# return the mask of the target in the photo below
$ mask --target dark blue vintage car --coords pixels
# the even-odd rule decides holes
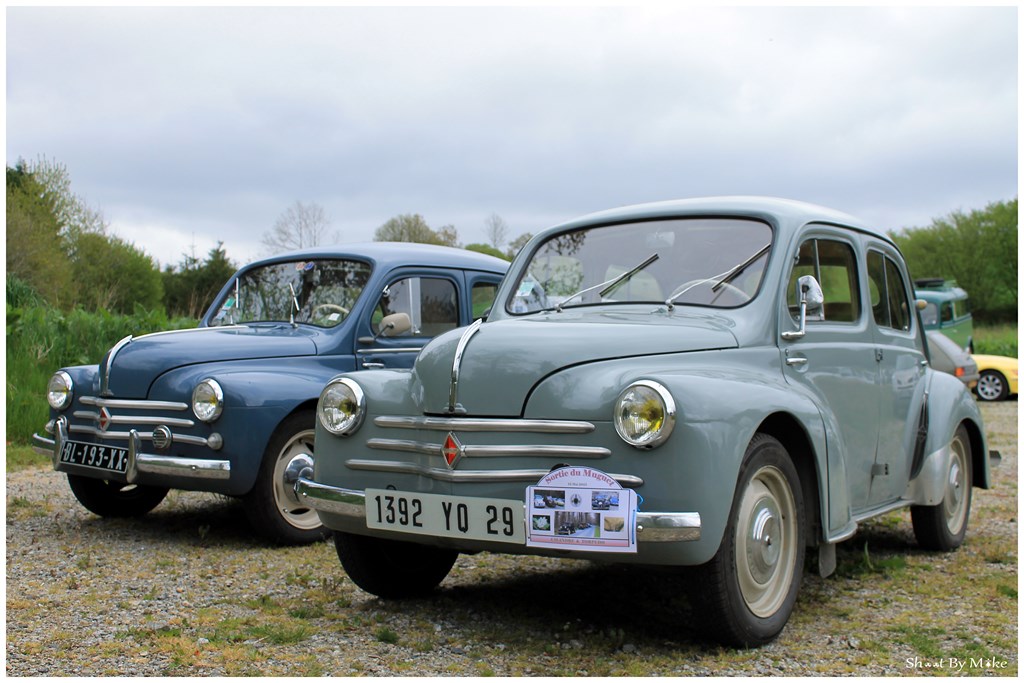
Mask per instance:
[[[326,382],[337,373],[372,368],[409,368],[424,345],[434,336],[478,320],[489,309],[508,262],[461,249],[412,244],[368,243],[298,251],[253,263],[239,270],[223,288],[197,328],[121,339],[97,365],[62,368],[51,379],[46,393],[52,414],[44,433],[34,435],[35,450],[52,457],[54,469],[65,472],[74,495],[87,509],[101,516],[123,517],[144,515],[160,503],[171,488],[208,491],[242,498],[254,529],[278,543],[304,543],[323,537],[323,530],[316,512],[300,502],[282,479],[284,468],[296,453],[312,453],[317,398]]]

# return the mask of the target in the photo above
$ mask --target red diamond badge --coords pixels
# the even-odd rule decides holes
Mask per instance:
[[[106,431],[112,420],[112,417],[109,411],[106,407],[102,407],[99,414],[98,423],[99,427],[101,431]]]
[[[442,447],[441,452],[450,470],[453,469],[463,453],[463,447],[453,433],[449,432]]]

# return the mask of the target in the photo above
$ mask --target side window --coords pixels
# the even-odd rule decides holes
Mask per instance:
[[[910,305],[907,297],[903,279],[896,263],[879,252],[871,250],[868,255],[868,265],[869,287],[873,317],[878,326],[905,331],[910,330]]]
[[[941,306],[941,321],[944,323],[953,321],[953,309],[952,304],[948,302],[944,302]]]
[[[498,287],[497,283],[481,282],[477,282],[473,284],[471,295],[472,315],[474,321],[484,316],[493,305]]]
[[[787,293],[789,309],[795,321],[799,313],[799,302],[796,292],[796,284],[799,277],[806,275],[813,275],[821,286],[824,294],[824,320],[832,322],[854,322],[860,317],[860,303],[856,261],[852,247],[846,243],[827,239],[811,239],[801,245],[797,262],[793,270]]]
[[[403,336],[423,336],[432,337],[444,332],[458,327],[458,310],[456,289],[454,283],[446,279],[434,278],[411,277],[396,281],[385,288],[375,309],[371,321],[371,327],[375,335],[379,330],[379,323],[385,316],[400,312],[408,314],[412,323],[412,329]]]
[[[922,324],[925,326],[934,326],[938,324],[938,309],[935,303],[928,302],[925,307],[921,312]]]

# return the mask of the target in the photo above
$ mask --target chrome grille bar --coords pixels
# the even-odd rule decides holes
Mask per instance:
[[[164,425],[178,427],[191,427],[195,426],[195,422],[189,419],[175,418],[168,418],[160,416],[124,415],[112,415],[109,423],[116,424]],[[91,411],[74,411],[73,416],[80,419],[90,420],[94,422],[98,422],[100,418],[99,414]]]
[[[111,399],[88,396],[84,396],[79,399],[81,404],[86,405],[100,407],[142,410],[163,410],[184,411],[190,407],[187,403],[179,402],[121,399]]]
[[[489,419],[380,416],[374,419],[374,424],[379,427],[405,429],[419,429],[439,431],[478,432],[519,432],[573,434],[583,434],[593,432],[595,428],[594,424],[584,421],[575,421],[493,418]]]
[[[591,458],[597,459],[610,457],[611,450],[601,447],[545,445],[508,445],[504,446],[488,445],[465,445],[463,449],[463,456],[483,458],[492,457],[521,457],[525,456],[552,457]],[[366,445],[371,449],[413,453],[431,456],[442,456],[442,445],[408,440],[378,439],[369,439]]]

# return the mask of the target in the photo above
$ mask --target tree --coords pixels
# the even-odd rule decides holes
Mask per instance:
[[[19,161],[14,168],[6,167],[6,272],[26,283],[47,301],[56,306],[70,307],[74,298],[66,240],[57,217],[53,197],[35,177],[23,161]]]
[[[69,241],[68,243],[73,256],[74,242],[81,233],[106,233],[107,226],[101,211],[89,206],[84,199],[72,191],[70,174],[66,166],[41,156],[37,161],[26,166],[33,176],[41,185],[53,204],[54,214],[60,226],[61,232]]]
[[[271,230],[264,234],[261,241],[271,255],[281,252],[318,246],[324,243],[326,239],[338,240],[337,232],[327,237],[327,231],[330,226],[330,221],[322,207],[315,203],[305,204],[296,200],[275,222]]]
[[[473,243],[465,246],[466,250],[490,255],[504,260],[508,260],[505,253],[489,244]]]
[[[119,237],[92,232],[79,234],[76,240],[76,255],[72,265],[72,275],[79,293],[78,302],[90,310],[106,310],[114,313],[131,314],[138,306],[148,311],[162,307],[163,289],[160,273],[154,261],[145,252]]]
[[[507,240],[509,229],[507,224],[502,217],[495,213],[492,213],[485,222],[486,232],[490,245],[496,249],[500,249]]]
[[[211,249],[205,261],[201,263],[195,257],[185,254],[182,263],[176,268],[168,266],[162,274],[164,290],[164,303],[169,316],[200,318],[221,288],[235,272],[236,266],[228,259],[222,242],[218,242],[217,246]]]
[[[392,218],[377,228],[374,234],[374,241],[408,242],[440,245],[453,247],[458,246],[458,234],[453,225],[446,225],[436,231],[429,227],[422,215],[418,214],[404,214]]]
[[[994,320],[1015,319],[1018,299],[1018,263],[1017,259],[1018,237],[1018,201],[992,202],[984,210],[956,211],[945,217],[934,219],[930,227],[912,228],[891,235],[902,251],[913,278],[938,277],[955,280],[968,294],[976,316],[982,319]]]
[[[533,237],[532,233],[527,232],[522,234],[509,243],[506,259],[512,260],[527,242]]]

